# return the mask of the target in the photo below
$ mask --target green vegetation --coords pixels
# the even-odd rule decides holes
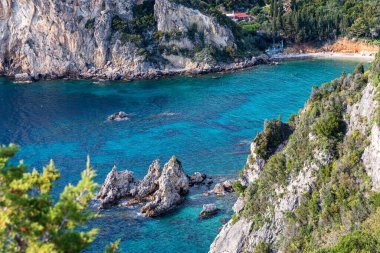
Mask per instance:
[[[244,193],[244,192],[246,188],[247,187],[243,186],[239,180],[237,180],[233,182],[232,185],[234,190],[237,194],[241,194]]]
[[[270,9],[269,13],[261,10],[258,15],[264,16],[263,29],[274,32],[276,35],[281,36],[291,41],[300,42],[333,39],[340,35],[352,37],[365,37],[374,39],[379,37],[380,25],[379,13],[380,7],[380,2],[376,0],[364,0],[360,1],[354,0],[347,0],[343,1],[337,0],[302,0],[294,1],[272,0],[270,4]],[[284,9],[284,2],[288,3]]]
[[[260,158],[268,159],[276,150],[279,145],[283,142],[288,139],[290,134],[292,133],[292,129],[290,125],[286,123],[284,123],[279,120],[271,120],[269,121],[265,121],[264,126],[264,131],[259,133],[256,137],[254,141],[257,145],[256,149],[256,153]]]
[[[261,243],[258,243],[254,250],[255,253],[269,253],[271,252],[270,245],[264,242],[259,242]]]
[[[279,38],[281,37],[293,42],[301,42],[334,39],[338,36],[360,37],[364,37],[372,39],[380,39],[380,2],[376,0],[363,0],[359,1],[355,0],[291,0],[287,1],[283,0],[242,0],[238,1],[224,0],[215,1],[207,0],[174,0],[182,4],[211,14],[219,18],[215,10],[225,9],[229,11],[245,11],[249,10],[249,14],[253,16],[255,21],[255,25],[254,30],[261,30]],[[253,31],[253,27],[249,27],[249,31]],[[243,26],[243,30],[248,27]],[[226,23],[221,24],[232,25]]]
[[[369,72],[364,70],[363,65],[359,64],[352,75],[344,73],[340,78],[319,87],[314,87],[310,99],[298,116],[292,116],[287,124],[296,128],[292,134],[281,137],[280,121],[275,120],[265,126],[264,131],[256,137],[255,142],[257,146],[256,153],[267,161],[257,180],[253,182],[241,193],[246,200],[246,204],[242,212],[236,215],[245,217],[253,221],[252,229],[257,230],[274,217],[274,209],[279,199],[283,197],[291,180],[298,176],[303,168],[312,172],[313,181],[309,183],[309,189],[300,196],[298,207],[294,210],[285,214],[284,238],[281,242],[284,252],[380,252],[380,194],[372,191],[371,181],[364,168],[361,158],[365,148],[369,144],[367,131],[354,130],[348,134],[345,124],[346,116],[345,108],[360,99],[362,91],[369,81],[373,83],[380,72],[380,54],[378,54]],[[271,247],[278,247],[278,245],[257,244],[258,252],[268,252]],[[276,147],[285,140],[289,141],[284,149],[275,153]],[[242,189],[237,185],[236,188],[240,193]]]
[[[327,138],[333,137],[334,138],[342,138],[344,134],[344,123],[340,117],[340,116],[333,112],[332,112],[324,114],[320,117],[314,125],[314,129],[317,135],[317,136]]]
[[[205,14],[216,18],[218,23],[229,28],[232,32],[236,41],[237,48],[227,48],[223,50],[214,48],[208,49],[212,57],[217,61],[230,61],[235,58],[252,56],[257,54],[257,53],[266,49],[269,41],[268,37],[264,34],[258,35],[256,32],[259,26],[251,24],[238,24],[221,12],[221,8],[225,8],[230,11],[250,7],[262,2],[256,0],[228,1],[224,0],[220,1],[203,0],[171,0],[173,1],[193,9],[197,9]]]
[[[136,4],[133,8],[133,19],[130,21],[125,20],[118,16],[114,16],[112,20],[112,30],[120,33],[121,39],[124,42],[131,42],[136,44],[142,47],[146,46],[150,41],[154,41],[151,34],[156,31],[154,15],[154,0],[148,0],[140,4]]]
[[[98,230],[94,229],[87,231],[77,229],[96,216],[91,212],[87,211],[87,205],[93,197],[97,186],[93,181],[95,174],[88,161],[85,169],[81,175],[81,180],[75,185],[67,185],[57,201],[53,201],[51,191],[54,183],[60,176],[52,161],[40,173],[36,169],[31,170],[21,161],[18,165],[10,163],[19,148],[13,144],[8,147],[0,146],[0,244],[1,252],[79,252],[88,247],[95,237]],[[117,252],[118,242],[108,247],[107,252]]]
[[[85,28],[88,29],[93,29],[95,24],[95,19],[89,19],[85,24]]]

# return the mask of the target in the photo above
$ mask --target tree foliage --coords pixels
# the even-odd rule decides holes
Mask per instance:
[[[2,252],[80,252],[88,246],[94,239],[97,229],[86,231],[78,231],[79,227],[94,217],[94,214],[86,210],[88,203],[93,197],[97,186],[93,181],[95,173],[91,167],[88,158],[86,168],[81,175],[81,180],[75,185],[68,184],[60,195],[58,201],[53,201],[51,192],[54,182],[61,176],[52,161],[39,172],[35,169],[31,170],[21,161],[17,164],[13,164],[12,160],[19,149],[15,144],[7,146],[0,146],[0,247]]]

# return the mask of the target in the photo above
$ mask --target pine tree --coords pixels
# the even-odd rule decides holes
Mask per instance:
[[[35,169],[31,170],[21,161],[17,165],[10,162],[19,149],[17,145],[12,145],[0,147],[0,246],[1,252],[36,252],[40,253],[49,252],[80,252],[88,246],[94,239],[97,230],[93,229],[89,231],[77,231],[79,227],[94,218],[94,214],[86,210],[88,204],[93,197],[97,186],[93,181],[95,175],[88,158],[86,169],[82,172],[80,181],[75,186],[70,184],[66,186],[60,196],[58,201],[54,202],[52,198],[51,191],[55,181],[59,178],[60,174],[52,161],[40,173]]]

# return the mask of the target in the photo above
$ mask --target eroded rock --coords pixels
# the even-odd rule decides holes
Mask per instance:
[[[201,219],[208,218],[218,213],[219,209],[215,204],[204,204],[201,213],[199,214],[199,218]]]
[[[206,175],[206,174],[198,172],[196,172],[191,176],[189,178],[189,182],[191,186],[193,185],[200,184],[204,182],[207,176]]]
[[[123,200],[124,206],[129,206],[139,204],[144,204],[140,211],[145,215],[150,217],[162,215],[174,208],[184,200],[184,196],[188,193],[190,185],[188,176],[184,172],[180,161],[174,155],[165,165],[161,172],[159,160],[155,160],[150,166],[146,176],[140,181],[135,181],[132,172],[127,170],[120,172],[114,167],[107,177],[96,198],[100,201],[100,208],[105,208],[117,204]]]
[[[102,187],[97,195],[97,199],[100,200],[100,207],[103,208],[115,204],[119,199],[131,196],[131,190],[135,188],[135,184],[133,176],[133,173],[127,170],[118,172],[115,165],[109,174],[108,174]]]
[[[160,177],[158,179],[158,189],[153,195],[154,199],[141,208],[141,212],[147,216],[152,217],[161,215],[173,209],[178,204],[183,201],[183,196],[188,193],[189,187],[189,181],[187,176],[184,172],[180,163],[174,155],[165,166]]]
[[[27,73],[19,73],[21,74],[16,74],[15,77],[15,82],[20,83],[28,83],[32,82],[32,77]]]
[[[226,194],[225,188],[224,187],[222,183],[217,183],[214,188],[213,191],[213,193],[217,194],[215,195],[219,195],[221,196]]]

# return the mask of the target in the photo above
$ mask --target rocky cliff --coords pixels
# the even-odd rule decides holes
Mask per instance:
[[[240,182],[235,184],[235,188],[241,195],[233,208],[235,213],[230,221],[224,226],[210,247],[211,253],[256,252],[360,252],[355,250],[366,250],[366,252],[379,252],[380,246],[377,232],[380,228],[380,224],[377,217],[380,203],[380,151],[378,90],[380,71],[380,54],[365,73],[362,66],[358,66],[353,74],[342,74],[341,78],[313,89],[312,95],[298,115],[293,115],[286,124],[276,120],[267,122],[263,132],[258,135],[251,146],[251,153],[241,174]]]
[[[143,0],[139,1],[125,0],[37,0],[33,1],[21,0],[0,0],[0,74],[11,75],[17,75],[21,79],[37,79],[68,77],[121,79],[127,79],[156,76],[196,70],[210,69],[219,63],[217,55],[223,55],[232,56],[237,49],[236,39],[228,26],[219,24],[216,18],[211,15],[204,14],[197,10],[186,7],[168,0]]]

